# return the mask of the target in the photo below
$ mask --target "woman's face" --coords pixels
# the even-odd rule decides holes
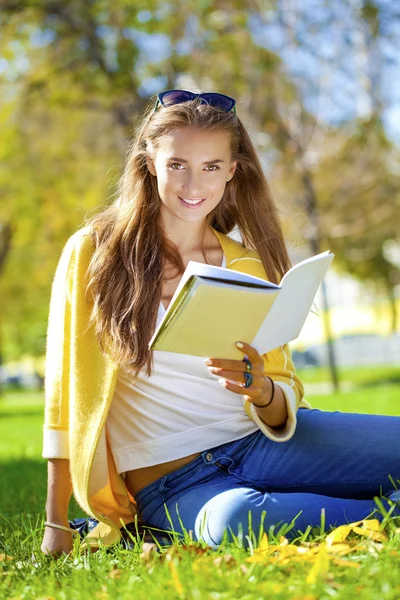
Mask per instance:
[[[225,132],[203,131],[187,127],[169,133],[158,140],[158,146],[153,159],[148,158],[147,164],[151,173],[157,177],[158,192],[161,199],[161,215],[166,225],[177,219],[187,222],[201,222],[218,204],[222,198],[227,183],[233,176],[237,163],[232,161],[229,136]]]

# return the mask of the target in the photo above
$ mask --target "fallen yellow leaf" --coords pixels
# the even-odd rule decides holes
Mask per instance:
[[[337,528],[326,536],[325,540],[328,547],[329,547],[335,543],[342,542],[346,539],[349,534],[351,530],[351,525],[342,525]]]
[[[171,575],[172,580],[176,591],[180,597],[182,597],[184,592],[183,587],[180,581],[176,567],[174,563],[174,558],[170,555],[166,555],[166,559],[168,564]]]
[[[120,578],[122,574],[122,570],[119,569],[115,567],[115,568],[112,569],[108,575],[109,578],[112,579],[120,579]]]
[[[149,542],[144,542],[142,547],[142,551],[140,557],[144,562],[149,562],[152,557],[156,554],[157,550],[157,546],[155,543]]]
[[[269,549],[269,542],[268,537],[266,533],[264,533],[261,540],[259,545],[257,549],[257,551],[262,552],[267,552]]]
[[[377,532],[371,529],[367,529],[358,527],[354,527],[353,530],[354,532],[367,537],[375,541],[385,541],[387,540],[387,536],[382,532]]]
[[[351,531],[360,535],[366,536],[376,541],[383,541],[387,540],[387,536],[382,532],[379,531],[380,524],[377,519],[372,519],[370,520],[364,520],[340,526],[327,535],[325,540],[329,548],[330,547],[337,543],[342,542],[345,540]]]
[[[348,544],[341,543],[337,543],[327,549],[331,555],[337,555],[344,556],[354,551],[355,547]]]
[[[5,562],[9,561],[14,560],[14,557],[4,554],[0,554],[0,562]]]
[[[216,566],[220,566],[222,562],[223,562],[228,565],[232,565],[231,564],[235,565],[237,561],[236,560],[233,556],[229,554],[224,554],[226,555],[220,556],[218,557],[213,560],[213,564]]]
[[[379,531],[380,529],[381,523],[376,519],[372,519],[370,520],[363,520],[362,523],[365,528],[366,529],[370,529],[375,531]]]
[[[289,543],[288,539],[284,536],[281,536],[279,542],[280,540],[280,546],[285,546],[289,544]]]
[[[314,563],[306,578],[306,582],[311,585],[315,584],[318,579],[328,573],[330,564],[330,559],[327,551],[327,547],[324,542],[320,544],[320,549],[317,555]]]
[[[339,558],[356,551],[366,551],[372,553],[382,550],[383,546],[380,542],[387,541],[387,535],[379,530],[381,525],[377,519],[362,520],[344,525],[338,527],[328,534],[323,542],[319,543],[304,542],[300,545],[290,544],[287,538],[280,536],[279,545],[270,545],[266,534],[264,533],[259,545],[251,556],[247,558],[245,562],[264,563],[268,562],[273,564],[286,565],[290,562],[311,562],[313,565],[308,575],[309,582],[315,582],[321,574],[328,572],[330,558],[334,564],[341,566],[356,567],[360,564],[350,560],[343,560]],[[345,540],[351,532],[363,537],[362,541],[355,539]]]
[[[343,559],[333,556],[331,559],[334,564],[338,566],[348,567],[353,568],[357,568],[361,567],[361,564],[357,562],[349,560]]]

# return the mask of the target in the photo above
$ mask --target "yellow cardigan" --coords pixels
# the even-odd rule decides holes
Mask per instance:
[[[85,300],[86,273],[94,248],[88,226],[79,230],[69,238],[61,254],[52,286],[47,335],[45,379],[45,410],[42,458],[69,458],[73,492],[78,503],[86,513],[100,522],[85,539],[85,544],[96,548],[100,537],[105,546],[119,541],[121,536],[119,527],[135,520],[136,503],[127,490],[121,476],[117,473],[105,432],[105,424],[112,400],[118,372],[118,365],[100,350],[93,326],[88,327],[92,303]],[[304,387],[295,372],[288,344],[268,353],[268,362],[264,356],[266,371],[283,390],[286,399],[289,417],[284,429],[280,431],[268,427],[260,418],[254,406],[248,402],[243,405],[248,415],[256,422],[265,435],[278,442],[283,442],[291,438],[296,428],[296,412],[299,407],[312,408],[304,398]],[[225,254],[227,268],[268,279],[257,253],[229,237],[213,229]]]

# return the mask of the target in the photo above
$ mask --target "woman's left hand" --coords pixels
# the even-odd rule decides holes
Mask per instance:
[[[270,395],[270,388],[271,384],[264,374],[264,362],[262,357],[255,348],[242,341],[243,347],[238,349],[246,355],[252,364],[251,372],[253,379],[252,385],[246,388],[242,386],[245,382],[246,363],[241,360],[210,358],[205,361],[211,374],[222,376],[218,381],[226,389],[238,394],[244,395],[247,400],[258,403],[261,396],[268,398]],[[239,382],[236,384],[226,380],[227,379]],[[213,364],[207,364],[209,360]]]

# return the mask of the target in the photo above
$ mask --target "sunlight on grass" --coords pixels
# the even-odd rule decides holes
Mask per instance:
[[[174,541],[170,546],[146,542],[139,535],[127,534],[131,547],[120,545],[109,548],[102,547],[96,552],[83,551],[77,538],[72,553],[57,560],[43,555],[39,550],[42,539],[46,490],[46,460],[41,458],[43,411],[43,392],[13,392],[0,399],[0,564],[0,597],[18,599],[35,597],[85,600],[89,597],[98,600],[112,598],[148,600],[163,598],[199,599],[266,598],[313,600],[332,597],[345,600],[354,595],[359,600],[378,598],[400,598],[400,585],[397,573],[400,560],[400,519],[393,517],[394,503],[389,501],[384,506],[379,498],[375,499],[377,514],[381,515],[382,523],[372,516],[327,532],[323,510],[320,526],[303,530],[296,528],[296,518],[290,523],[281,523],[264,531],[263,520],[258,531],[253,531],[251,512],[245,529],[239,524],[236,532],[231,530],[218,548],[211,548],[203,541],[195,541],[182,525],[183,534],[171,534]],[[336,394],[306,394],[314,408],[355,412],[399,415],[400,384],[393,369],[379,367],[375,369],[357,369],[342,374],[343,380],[351,381],[354,389]],[[319,370],[313,376],[310,371],[304,372],[304,385],[328,381],[326,372]],[[70,520],[84,515],[73,498],[69,513]],[[289,542],[288,535],[294,532],[294,539]]]

